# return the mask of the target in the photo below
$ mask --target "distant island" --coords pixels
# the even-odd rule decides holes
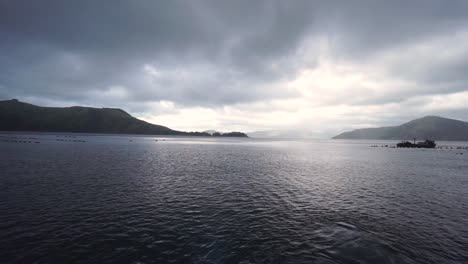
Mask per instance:
[[[164,126],[152,124],[136,118],[121,109],[113,108],[97,108],[77,106],[69,107],[43,107],[21,102],[15,99],[0,101],[0,131],[20,131],[43,132],[60,132],[83,133],[133,134],[156,135],[202,136],[213,137],[247,137],[246,133],[238,132],[221,133],[191,132],[186,132],[174,130]]]
[[[468,141],[468,122],[436,116],[427,116],[425,117],[413,120],[398,126],[358,129],[340,134],[332,138],[335,139],[371,139],[394,140],[403,140],[416,138],[421,139],[428,139],[446,141]]]

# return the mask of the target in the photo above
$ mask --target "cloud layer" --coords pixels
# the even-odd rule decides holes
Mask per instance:
[[[6,0],[0,3],[0,99],[14,98],[44,105],[85,105],[103,107],[120,107],[141,118],[177,129],[190,130],[251,130],[300,129],[328,135],[350,128],[394,124],[424,115],[437,114],[466,120],[468,105],[463,103],[468,99],[467,77],[468,63],[468,3],[464,1],[347,1],[228,1],[68,1],[52,0],[42,1]]]

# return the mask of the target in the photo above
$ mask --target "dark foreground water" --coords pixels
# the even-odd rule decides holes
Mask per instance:
[[[167,138],[156,142],[154,137],[83,136],[67,137],[52,135],[3,135],[0,139],[0,263],[341,263],[468,263],[468,150],[433,150],[369,148],[377,142],[349,141],[271,141],[248,139]]]

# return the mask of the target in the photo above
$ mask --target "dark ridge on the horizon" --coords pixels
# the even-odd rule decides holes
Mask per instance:
[[[136,118],[121,109],[113,108],[97,108],[76,106],[68,107],[43,107],[21,102],[15,99],[10,100],[0,101],[0,131],[23,131],[46,132],[98,133],[121,134],[169,135],[210,136],[210,134],[202,132],[186,132],[174,130],[164,126],[152,124]],[[247,137],[246,134],[239,132],[232,132],[213,136],[238,137]]]
[[[374,128],[357,129],[352,131],[342,133],[332,138],[335,139],[371,139],[394,140],[404,140],[416,138],[419,139],[428,139],[446,141],[468,141],[468,123],[458,120],[435,116],[425,116],[425,117],[413,120],[398,126]]]

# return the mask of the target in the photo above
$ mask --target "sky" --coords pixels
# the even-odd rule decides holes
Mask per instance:
[[[222,131],[303,131],[312,137],[328,137],[353,128],[395,125],[426,115],[436,115],[468,121],[468,1],[403,0],[381,1],[370,0],[354,1],[291,1],[117,0],[86,0],[74,1],[52,0],[35,1],[21,0],[0,0],[0,100],[13,98],[44,106],[83,106],[120,108],[141,119],[175,129],[187,131],[201,131],[211,129]]]

